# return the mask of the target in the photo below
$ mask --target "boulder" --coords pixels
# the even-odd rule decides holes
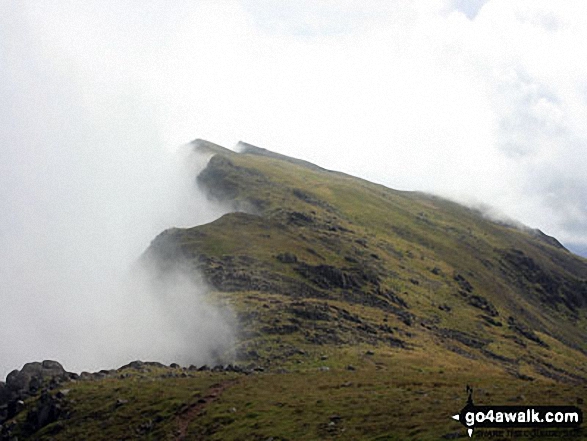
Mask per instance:
[[[42,363],[38,362],[33,362],[29,363],[26,363],[21,370],[20,373],[30,375],[31,377],[36,376],[40,376],[42,375],[43,367]]]
[[[0,424],[20,413],[24,408],[24,400],[39,393],[39,391],[47,386],[52,387],[70,378],[68,374],[58,362],[48,360],[43,362],[34,362],[25,364],[21,370],[14,370],[7,375],[6,383],[0,383]],[[48,411],[42,411],[43,415]]]
[[[283,263],[297,263],[298,261],[297,257],[295,254],[288,252],[284,252],[286,253],[281,253],[276,256],[277,260]]]
[[[6,386],[4,382],[0,382],[0,406],[8,401],[9,391]]]
[[[44,390],[36,406],[27,413],[25,425],[26,427],[25,432],[32,434],[36,432],[47,425],[57,421],[63,412],[63,405],[60,398],[53,396]]]
[[[18,391],[23,389],[28,386],[28,381],[30,380],[30,376],[26,372],[22,374],[19,370],[13,370],[7,375],[6,380],[6,387],[10,390],[14,391]]]

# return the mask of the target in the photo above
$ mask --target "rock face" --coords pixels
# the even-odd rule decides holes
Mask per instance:
[[[42,390],[51,389],[68,380],[75,378],[75,374],[67,372],[59,362],[50,360],[46,360],[42,362],[33,362],[25,364],[21,370],[15,370],[9,373],[5,383],[0,382],[0,424],[16,415],[24,407],[20,404],[28,398],[39,394]]]
[[[40,398],[35,407],[28,412],[26,418],[25,428],[24,432],[32,434],[36,432],[47,425],[57,421],[64,412],[62,401],[65,395],[60,393],[54,396],[48,393],[45,389],[42,393]]]

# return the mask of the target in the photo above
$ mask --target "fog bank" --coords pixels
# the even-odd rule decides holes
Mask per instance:
[[[32,192],[14,192],[10,198],[3,201],[19,208],[9,213],[14,217],[9,234],[5,229],[0,237],[0,281],[1,285],[0,332],[0,377],[4,377],[9,371],[33,360],[57,359],[69,370],[76,371],[117,367],[134,359],[148,359],[171,363],[204,363],[213,361],[213,356],[231,343],[232,335],[229,311],[213,305],[206,297],[207,288],[197,274],[176,273],[161,280],[153,279],[150,273],[135,263],[157,233],[169,227],[192,226],[208,222],[227,212],[227,208],[210,201],[197,189],[195,178],[208,159],[196,155],[186,146],[173,153],[148,144],[139,146],[134,143],[121,150],[104,147],[111,153],[123,155],[125,160],[106,160],[103,153],[84,157],[80,164],[66,149],[52,167],[43,168],[38,164],[29,164],[34,172],[30,177]]]

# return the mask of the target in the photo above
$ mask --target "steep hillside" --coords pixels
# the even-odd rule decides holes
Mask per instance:
[[[230,303],[239,320],[238,344],[230,354],[219,355],[219,362],[230,366],[181,368],[139,363],[81,378],[71,375],[75,382],[56,385],[45,394],[53,397],[64,386],[69,392],[59,400],[60,417],[34,425],[44,400],[34,393],[14,419],[11,434],[42,439],[216,439],[220,440],[375,439],[451,439],[467,435],[461,425],[450,418],[462,408],[467,398],[465,386],[472,385],[477,404],[579,405],[585,412],[584,399],[587,395],[587,263],[538,230],[524,229],[486,219],[481,213],[440,198],[416,192],[401,192],[242,143],[240,154],[199,139],[191,147],[211,159],[196,181],[211,197],[233,205],[234,211],[211,223],[193,228],[166,230],[153,240],[141,260],[159,274],[179,266],[204,276],[215,300]],[[575,439],[587,439],[587,433],[578,431]]]
[[[243,304],[241,322],[248,333],[266,335],[285,336],[298,344],[353,344],[359,342],[414,348],[430,346],[493,363],[513,373],[524,371],[525,375],[550,377],[561,381],[584,380],[587,370],[577,360],[587,360],[587,262],[567,251],[554,239],[536,230],[525,230],[487,220],[480,213],[451,202],[421,193],[396,191],[245,144],[241,154],[217,148],[206,169],[198,177],[198,183],[213,197],[233,203],[237,210],[208,225],[187,229],[170,229],[156,238],[146,254],[167,263],[179,259],[202,271],[212,286]],[[202,151],[210,148],[206,142],[195,142],[195,148]],[[257,343],[255,338],[243,342],[243,349]],[[262,362],[273,363],[272,355]]]

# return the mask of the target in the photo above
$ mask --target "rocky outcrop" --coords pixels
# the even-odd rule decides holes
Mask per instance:
[[[57,421],[60,419],[67,418],[67,414],[65,398],[69,392],[67,388],[55,394],[51,394],[45,389],[33,408],[28,411],[22,433],[30,435],[35,433],[44,427]],[[54,434],[61,429],[61,425],[52,430]]]
[[[77,375],[66,371],[60,363],[50,360],[46,360],[42,362],[34,362],[25,364],[21,370],[15,370],[9,373],[5,383],[0,382],[0,424],[12,418],[24,408],[24,401],[29,398],[37,395],[43,390],[49,390],[55,388],[64,382],[68,381],[77,377]]]
[[[248,197],[246,200],[240,196],[245,193],[246,182],[251,181],[268,185],[275,185],[262,173],[254,169],[235,165],[227,156],[221,155],[215,155],[210,160],[207,167],[197,176],[196,180],[199,187],[205,189],[210,198],[225,202],[230,201],[236,211],[255,212],[262,211],[266,204],[266,202],[260,199]]]
[[[548,347],[548,345],[536,335],[534,331],[522,323],[516,320],[514,317],[510,316],[508,319],[508,325],[511,330],[524,337],[527,339],[532,341],[544,347]]]
[[[330,265],[325,264],[314,266],[301,262],[293,269],[300,275],[311,282],[319,288],[327,290],[337,289],[354,290],[365,290],[365,285],[370,285],[375,289],[379,288],[380,279],[374,270],[362,265],[357,265],[350,268],[340,268]]]
[[[528,287],[537,287],[536,290],[540,298],[541,302],[556,308],[560,305],[565,305],[571,313],[587,305],[587,280],[574,277],[568,274],[564,276],[560,273],[545,269],[539,262],[521,250],[515,249],[501,250],[504,269],[511,273],[517,284],[523,288]]]
[[[329,290],[337,288],[346,289],[358,289],[364,284],[357,275],[353,274],[330,265],[321,265],[313,266],[302,263],[295,268],[295,269],[300,275],[309,280],[320,288]]]

